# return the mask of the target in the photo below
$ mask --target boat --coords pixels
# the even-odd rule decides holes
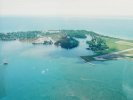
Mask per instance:
[[[3,65],[8,65],[8,61],[6,60],[4,60],[3,63]]]
[[[8,62],[4,62],[3,64],[6,65],[8,65]]]

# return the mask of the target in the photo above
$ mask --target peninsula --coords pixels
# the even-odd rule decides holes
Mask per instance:
[[[71,49],[75,48],[79,46],[79,42],[78,39],[86,39],[88,36],[89,38],[90,39],[86,40],[86,44],[88,44],[88,47],[84,48],[85,49],[93,51],[94,53],[93,55],[89,55],[83,56],[81,54],[81,58],[85,60],[86,62],[95,61],[104,61],[118,59],[122,58],[131,60],[133,57],[133,40],[129,40],[117,38],[106,36],[90,31],[82,30],[49,30],[45,31],[35,31],[19,32],[1,33],[0,34],[0,40],[3,41],[9,41],[18,40],[22,42],[28,42],[33,44],[34,45],[54,45],[58,47],[60,46],[61,47],[64,49]]]

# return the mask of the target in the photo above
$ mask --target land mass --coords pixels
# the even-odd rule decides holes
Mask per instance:
[[[106,36],[90,31],[82,30],[49,30],[47,31],[35,31],[19,32],[1,33],[0,34],[0,40],[3,41],[7,41],[18,40],[24,42],[30,42],[34,45],[42,44],[45,45],[51,45],[53,44],[57,46],[60,46],[65,49],[71,49],[75,48],[79,46],[79,43],[78,38],[82,39],[86,39],[88,35],[90,38],[85,42],[88,44],[88,48],[84,48],[93,51],[94,53],[93,55],[89,55],[83,56],[81,54],[81,58],[85,60],[86,62],[95,61],[104,61],[118,59],[123,58],[132,60],[133,56],[133,40],[128,40],[117,38]]]

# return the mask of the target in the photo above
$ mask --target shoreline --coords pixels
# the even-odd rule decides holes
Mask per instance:
[[[117,37],[112,35],[112,36],[105,33],[105,35],[103,32],[95,31],[91,31],[94,32],[99,35],[106,37],[108,37],[118,39],[129,41],[133,41],[133,36],[132,38],[126,37],[126,38],[123,36]],[[3,32],[5,31],[1,32],[0,33],[2,33],[3,34],[15,32],[17,33],[18,32],[28,32],[37,31],[44,32],[52,30],[52,29],[48,30],[31,30],[19,31],[21,30],[15,31],[11,31]],[[85,29],[83,30],[90,31],[89,29]],[[75,29],[73,30],[77,30],[79,29]],[[56,29],[59,30],[61,29]],[[108,33],[111,34],[113,33]],[[65,30],[67,30],[66,28]],[[119,34],[118,32],[117,34]],[[69,30],[69,29],[68,28],[68,30]]]
[[[96,36],[101,38],[101,39],[105,40],[107,45],[109,48],[109,49],[97,52],[93,55],[92,56],[88,55],[84,56],[81,55],[80,57],[87,62],[92,61],[104,61],[111,60],[119,58],[133,58],[133,40],[122,39],[120,38],[113,37],[102,35],[98,33],[92,31],[82,30],[48,30],[46,31],[29,31],[13,32],[5,34],[0,34],[1,41],[7,41],[18,40],[22,42],[32,42],[32,44],[43,44],[43,45],[47,44],[51,44],[51,40],[53,44],[54,43],[61,40],[62,41],[64,41],[64,39],[72,37],[73,38],[84,39],[89,38],[86,36],[90,36],[88,37],[92,38],[92,36]],[[70,45],[69,43],[68,47]],[[85,40],[88,41],[90,40]],[[70,39],[69,40],[70,42]],[[31,40],[33,41],[30,41]]]

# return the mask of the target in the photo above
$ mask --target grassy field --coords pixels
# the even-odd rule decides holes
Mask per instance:
[[[113,49],[117,51],[128,49],[133,47],[133,45],[126,45],[124,42],[127,42],[129,41],[119,39],[115,39],[107,38],[105,39],[107,44],[109,47],[109,48],[113,50]],[[122,42],[124,43],[118,43],[118,41],[124,41]],[[128,42],[131,43],[133,43],[133,42]]]
[[[133,48],[133,41],[129,40],[127,40],[115,38],[103,36],[100,37],[105,40],[107,45],[109,48],[109,49],[98,52],[97,52],[93,55],[89,56],[91,55],[87,56],[81,56],[81,58],[85,60],[87,62],[91,61],[95,61],[94,57],[95,59],[95,57],[104,55],[113,53],[125,50]],[[119,54],[125,56],[130,56],[132,59],[133,55],[133,50],[129,51],[128,51],[121,53]]]

